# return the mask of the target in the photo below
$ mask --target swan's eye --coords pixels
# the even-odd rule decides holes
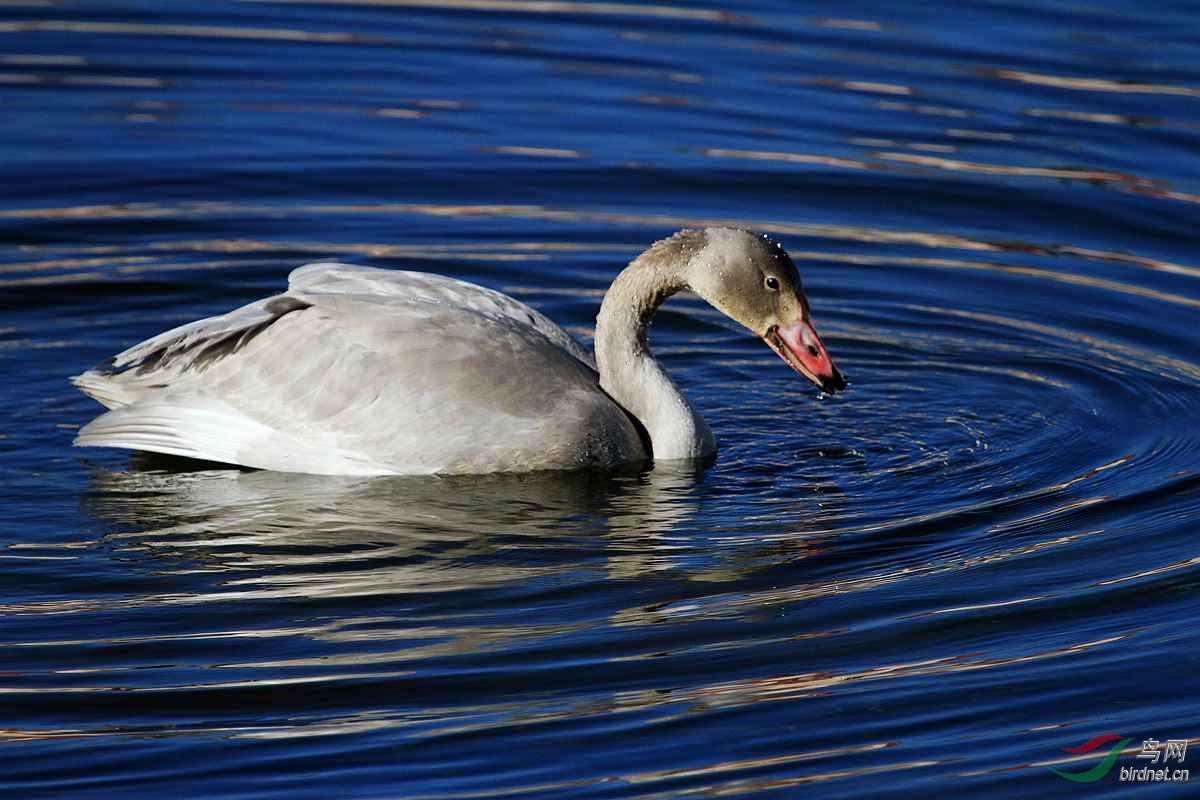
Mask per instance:
[[[767,276],[765,279],[765,285],[767,289],[774,291],[778,291],[780,287],[778,279],[774,276]]]

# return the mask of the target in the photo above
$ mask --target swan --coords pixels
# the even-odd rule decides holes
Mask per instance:
[[[224,314],[186,324],[141,342],[71,381],[109,410],[80,429],[74,445],[137,449],[275,471],[338,475],[455,474],[610,468],[652,460],[700,460],[715,454],[713,433],[648,349],[647,326],[662,301],[685,287],[758,336],[793,369],[829,393],[847,386],[815,331],[797,270],[783,248],[766,236],[742,229],[718,227],[681,231],[653,244],[618,274],[604,298],[596,321],[594,357],[558,325],[531,307],[497,291],[439,275],[324,262],[301,266],[289,275],[287,291]]]

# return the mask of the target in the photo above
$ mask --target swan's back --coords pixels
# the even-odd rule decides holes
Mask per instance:
[[[611,466],[643,459],[644,452],[632,421],[598,386],[591,356],[561,328],[527,305],[492,290],[436,275],[322,263],[294,270],[286,293],[166,332],[117,355],[110,368],[89,371],[75,379],[80,388],[112,409],[80,431],[77,445],[131,448],[284,471],[342,474],[466,473]]]

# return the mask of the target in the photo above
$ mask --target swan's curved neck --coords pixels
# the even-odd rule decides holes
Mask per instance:
[[[667,297],[686,286],[685,271],[689,252],[673,248],[670,252],[649,251],[636,259],[617,276],[605,296],[597,319],[595,349],[601,387],[643,426],[649,435],[653,459],[664,460],[704,458],[715,452],[715,443],[709,427],[689,403],[649,350],[647,332],[652,315]]]

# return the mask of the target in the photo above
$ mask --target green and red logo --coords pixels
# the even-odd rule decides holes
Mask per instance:
[[[1097,781],[1103,777],[1110,771],[1119,755],[1132,740],[1115,734],[1101,734],[1078,746],[1069,748],[1061,748],[1065,752],[1071,754],[1079,754],[1092,752],[1111,742],[1116,742],[1108,750],[1102,761],[1087,771],[1075,773],[1064,772],[1052,767],[1046,767],[1059,776],[1075,782],[1086,783]]]

